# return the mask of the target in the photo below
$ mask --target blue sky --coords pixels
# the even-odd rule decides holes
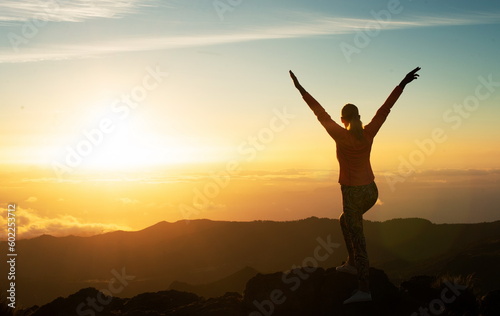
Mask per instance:
[[[304,38],[325,35],[352,34],[362,29],[377,16],[384,20],[380,25],[383,30],[405,29],[426,27],[433,28],[449,26],[494,25],[500,11],[494,2],[441,1],[437,2],[403,1],[246,1],[113,1],[61,1],[52,0],[48,1],[5,1],[1,3],[2,11],[0,18],[3,25],[1,43],[5,49],[10,43],[9,34],[22,35],[24,26],[35,19],[35,31],[36,35],[25,37],[18,54],[9,55],[7,49],[2,52],[2,61],[20,61],[39,57],[51,59],[96,55],[130,51],[146,51],[189,46],[203,46],[207,44],[228,43],[262,39],[289,38]],[[495,40],[493,32],[479,31],[483,40]],[[54,49],[50,51],[37,51],[32,55],[27,54],[37,47]],[[432,34],[433,30],[427,29],[425,34]],[[50,22],[39,22],[40,17]],[[390,12],[388,16],[381,11]]]

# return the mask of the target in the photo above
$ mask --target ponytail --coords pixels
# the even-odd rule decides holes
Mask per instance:
[[[349,123],[347,127],[347,128],[351,134],[355,136],[357,140],[363,140],[363,132],[364,132],[362,123],[360,119],[358,108],[353,104],[347,104],[343,107],[342,112],[342,118]]]
[[[359,116],[350,121],[348,126],[348,130],[359,140],[362,140],[363,138],[363,132],[364,132],[363,128],[362,123],[360,120]]]

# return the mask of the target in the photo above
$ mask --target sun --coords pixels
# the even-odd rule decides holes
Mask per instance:
[[[124,170],[180,164],[191,163],[197,159],[197,148],[182,141],[183,135],[168,134],[166,135],[147,127],[145,123],[139,124],[133,121],[129,121],[119,125],[110,133],[104,135],[102,140],[84,159],[82,165],[82,169],[87,170]]]
[[[55,173],[60,177],[67,174],[81,175],[108,172],[141,172],[162,169],[189,169],[224,159],[226,151],[222,150],[223,146],[216,146],[214,142],[206,141],[206,135],[190,134],[178,130],[160,115],[153,116],[149,113],[138,113],[125,119],[114,120],[110,117],[103,117],[96,114],[89,121],[95,122],[91,124],[82,124],[80,131],[73,140],[67,141],[72,135],[50,148],[56,148],[48,153],[46,159]]]

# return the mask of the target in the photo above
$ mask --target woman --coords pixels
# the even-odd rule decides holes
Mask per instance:
[[[357,107],[352,104],[346,104],[341,111],[341,120],[345,127],[342,127],[336,123],[319,103],[302,87],[291,70],[290,75],[294,84],[327,132],[336,141],[337,153],[340,169],[339,181],[341,188],[343,203],[343,212],[340,218],[340,223],[348,253],[348,259],[343,265],[336,268],[337,271],[358,275],[359,289],[348,299],[343,304],[372,300],[369,285],[369,262],[366,250],[365,238],[363,232],[362,215],[374,205],[378,198],[378,192],[370,162],[370,156],[373,140],[389,113],[391,108],[398,99],[406,85],[419,77],[417,73],[421,68],[417,67],[405,76],[399,85],[395,87],[391,94],[377,112],[370,123],[363,127]]]

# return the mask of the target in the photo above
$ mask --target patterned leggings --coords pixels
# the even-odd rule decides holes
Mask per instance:
[[[369,262],[366,248],[366,244],[363,229],[362,215],[370,209],[376,202],[378,198],[378,190],[374,181],[372,184],[357,186],[349,186],[341,185],[342,196],[343,200],[343,213],[340,217],[340,223],[349,257],[348,262],[354,265],[358,271],[358,277],[359,283],[368,286],[369,266]]]

